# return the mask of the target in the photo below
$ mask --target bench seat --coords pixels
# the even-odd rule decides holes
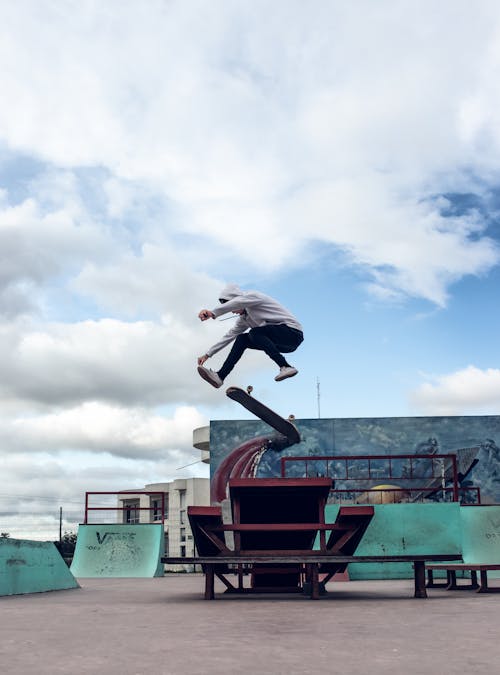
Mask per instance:
[[[235,593],[246,593],[257,592],[257,589],[246,589],[241,586],[235,587],[228,578],[228,574],[237,574],[241,580],[241,572],[243,567],[250,571],[257,564],[287,566],[299,564],[303,570],[306,582],[304,586],[312,599],[318,599],[324,588],[318,579],[322,566],[334,564],[344,566],[350,563],[387,563],[410,562],[414,565],[414,598],[426,598],[425,569],[426,562],[461,559],[461,556],[450,554],[349,556],[328,554],[313,550],[307,553],[291,552],[278,555],[271,553],[255,552],[251,554],[204,556],[185,558],[163,557],[162,562],[166,564],[201,564],[205,578],[205,599],[214,600],[214,578],[218,577],[226,587],[226,592]]]
[[[427,588],[445,588],[448,590],[474,590],[479,593],[489,593],[500,592],[500,586],[491,588],[488,584],[487,572],[491,570],[500,570],[500,564],[494,564],[486,563],[480,564],[463,562],[463,563],[426,564],[427,576]],[[469,571],[471,574],[470,583],[457,584],[457,571]],[[435,582],[433,574],[434,571],[445,571],[447,576],[446,582]],[[480,582],[478,583],[477,575],[478,571],[480,575]]]

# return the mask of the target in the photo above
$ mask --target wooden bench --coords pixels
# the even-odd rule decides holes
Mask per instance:
[[[480,593],[487,593],[500,592],[500,586],[494,587],[488,587],[487,571],[492,570],[500,570],[500,564],[482,564],[464,563],[444,564],[426,564],[427,576],[427,588],[445,588],[448,590],[474,590]],[[471,574],[470,583],[457,584],[457,571],[469,571]],[[433,575],[434,570],[445,571],[447,576],[445,582],[436,582]],[[477,576],[478,571],[480,574],[480,583],[478,583]]]
[[[443,554],[415,555],[356,556],[335,555],[312,550],[307,553],[279,555],[269,554],[224,555],[192,557],[165,557],[161,559],[163,563],[172,565],[183,564],[196,564],[201,565],[205,576],[205,599],[211,600],[215,599],[214,581],[217,576],[226,587],[226,592],[233,593],[243,593],[262,592],[262,589],[244,588],[242,582],[242,570],[245,566],[250,568],[255,565],[288,566],[300,566],[305,580],[303,587],[295,590],[305,592],[306,587],[312,600],[320,598],[321,584],[319,577],[323,564],[327,569],[333,564],[341,566],[345,566],[350,563],[395,563],[408,562],[413,563],[414,571],[414,598],[426,598],[425,568],[426,562],[432,562],[461,559],[461,555]],[[238,575],[238,586],[234,586],[228,578],[229,573]]]

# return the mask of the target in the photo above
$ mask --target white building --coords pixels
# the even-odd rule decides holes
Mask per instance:
[[[210,480],[206,478],[182,478],[167,482],[149,484],[135,492],[126,489],[118,494],[118,504],[121,523],[136,523],[163,522],[165,533],[165,554],[174,557],[191,557],[195,555],[194,543],[187,515],[187,507],[193,505],[201,506],[210,504]],[[209,427],[201,427],[193,431],[193,446],[201,450],[201,461],[205,463],[209,462]],[[162,514],[162,502],[164,509]]]

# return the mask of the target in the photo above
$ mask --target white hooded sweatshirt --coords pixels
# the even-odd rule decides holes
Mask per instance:
[[[251,328],[272,324],[284,324],[296,330],[302,331],[302,326],[290,312],[273,298],[255,290],[243,291],[235,284],[228,284],[221,292],[218,298],[227,301],[212,310],[216,318],[231,311],[244,309],[245,313],[240,315],[232,329],[225,334],[221,340],[211,347],[206,353],[210,357],[219,351],[231,342],[240,334]]]

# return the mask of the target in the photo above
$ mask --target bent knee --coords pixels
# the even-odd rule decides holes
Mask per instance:
[[[250,333],[243,333],[238,335],[235,339],[235,343],[242,346],[248,346],[251,340],[250,337]]]
[[[265,339],[267,337],[261,327],[255,327],[251,328],[249,332],[243,335],[248,338],[248,343],[252,345],[260,344],[263,338]]]

